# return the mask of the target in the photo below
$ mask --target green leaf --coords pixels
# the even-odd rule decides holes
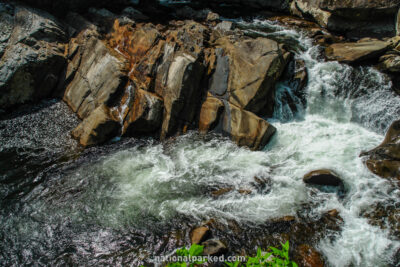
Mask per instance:
[[[193,244],[189,250],[189,255],[192,256],[198,256],[202,255],[204,247],[205,246],[197,245],[198,244]]]

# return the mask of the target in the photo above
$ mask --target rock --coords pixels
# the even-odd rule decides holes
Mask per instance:
[[[308,173],[303,177],[303,181],[308,184],[322,185],[335,186],[339,186],[343,183],[341,179],[333,171],[325,169],[321,169],[323,170],[318,170]]]
[[[400,71],[400,54],[396,53],[390,53],[392,54],[387,54],[379,58],[380,64],[379,62],[378,68],[382,71],[392,73],[399,73]]]
[[[239,108],[234,105],[229,103],[226,100],[222,101],[210,95],[203,104],[200,115],[199,127],[200,131],[204,133],[213,130],[220,132],[228,136],[240,146],[245,146],[256,150],[265,146],[276,130],[273,126],[261,118],[250,112]]]
[[[129,111],[125,120],[124,125],[124,130],[123,135],[134,136],[146,134],[150,134],[156,132],[160,127],[162,122],[163,108],[163,100],[155,94],[145,91],[141,89],[136,89],[134,93],[133,100],[130,106]]]
[[[339,43],[333,44],[326,48],[326,57],[330,60],[336,60],[340,62],[347,63],[359,63],[366,60],[377,59],[382,55],[389,49],[392,44],[391,42],[372,39],[365,40],[360,40],[359,42],[351,43]]]
[[[257,114],[263,115],[272,112],[273,103],[274,99],[273,95],[275,82],[279,79],[286,65],[289,54],[279,46],[277,42],[264,38],[250,39],[231,42],[228,37],[223,37],[216,41],[216,66],[215,71],[211,78],[209,91],[215,95],[226,99],[233,104],[239,107]]]
[[[140,11],[132,7],[126,7],[122,12],[122,14],[127,16],[131,19],[136,20],[148,20],[149,18],[149,17],[145,15]]]
[[[113,100],[117,95],[121,93],[126,86],[128,78],[126,74],[124,62],[113,55],[109,48],[94,35],[91,35],[90,32],[84,31],[79,35],[75,41],[79,47],[70,61],[68,68],[70,68],[70,74],[67,72],[70,82],[67,79],[67,85],[63,99],[80,118],[85,118],[89,116],[92,111],[103,104]],[[74,45],[71,42],[70,46]]]
[[[5,11],[0,13],[0,26],[1,30],[0,45],[0,109],[7,109],[16,105],[31,102],[35,102],[47,97],[51,96],[59,83],[59,79],[66,64],[66,60],[64,56],[65,47],[62,43],[66,42],[67,36],[63,26],[53,17],[45,12],[21,6],[15,6],[7,4],[0,4]]]
[[[296,250],[295,259],[296,263],[300,266],[307,267],[321,267],[325,266],[323,259],[320,253],[310,246],[306,244],[301,244],[303,245],[298,246]]]
[[[218,197],[224,194],[231,192],[234,189],[232,188],[223,188],[216,190],[210,193],[215,197]]]
[[[224,109],[224,105],[222,101],[216,98],[211,96],[211,94],[210,93],[206,100],[202,105],[200,113],[199,126],[199,132],[204,134],[215,128],[219,122],[220,117]]]
[[[362,153],[360,156],[366,157],[365,163],[369,170],[375,174],[384,178],[392,178],[400,180],[400,120],[393,122],[386,134],[384,141],[379,146],[375,148],[370,151]]]
[[[105,105],[101,105],[92,112],[77,128],[72,131],[72,136],[79,141],[80,144],[85,147],[101,144],[111,139],[111,138],[119,135],[121,127],[120,123],[113,117],[109,108]]]
[[[217,256],[225,254],[228,250],[228,249],[224,243],[219,240],[215,239],[211,239],[204,242],[201,244],[204,246],[203,255],[206,256],[208,255],[213,256]]]
[[[216,22],[220,20],[220,16],[216,13],[212,12],[209,12],[207,15],[206,21],[207,20],[209,22]]]
[[[219,23],[215,26],[216,31],[217,30],[219,30],[225,32],[229,31],[233,29],[233,23],[230,21],[223,21]]]
[[[169,65],[166,72],[160,72],[157,74],[168,78],[161,83],[160,82],[156,88],[156,92],[163,97],[164,101],[165,109],[164,117],[161,132],[161,139],[168,137],[182,129],[191,122],[195,114],[196,100],[201,92],[199,86],[200,85],[204,69],[203,65],[194,56],[184,53],[178,53],[172,58],[171,62],[163,62]]]
[[[276,131],[276,128],[271,125],[267,122],[261,118],[252,113],[239,108],[232,104],[225,102],[225,106],[224,113],[222,116],[221,124],[222,132],[227,135],[240,146],[246,146],[252,149],[257,150],[263,148],[269,141]]]
[[[295,15],[299,15],[305,18],[311,17],[322,26],[332,31],[344,33],[349,37],[354,37],[358,38],[367,36],[372,37],[376,37],[391,36],[395,35],[396,29],[395,21],[398,10],[399,0],[391,0],[387,1],[373,0],[340,1],[320,0],[293,0],[291,7],[291,13]]]
[[[201,243],[211,236],[211,232],[209,228],[210,227],[204,226],[203,226],[195,228],[190,234],[191,242],[193,244],[199,244]]]

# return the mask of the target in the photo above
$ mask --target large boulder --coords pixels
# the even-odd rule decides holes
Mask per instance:
[[[9,108],[15,105],[39,100],[51,96],[56,88],[63,70],[66,64],[64,53],[67,36],[63,26],[53,17],[45,12],[22,6],[15,6],[8,4],[0,3],[0,26],[1,30],[0,45],[0,108]]]
[[[396,31],[396,18],[400,2],[399,0],[389,0],[385,1],[377,0],[334,1],[328,0],[293,0],[291,7],[292,13],[306,18],[311,17],[322,26],[334,31],[344,33],[349,37],[382,36],[394,36]]]
[[[391,178],[400,179],[400,120],[394,122],[390,127],[387,133],[383,142],[377,147],[370,151],[360,154],[366,158],[366,165],[373,173],[384,178]]]
[[[95,109],[105,103],[113,101],[123,90],[126,86],[128,80],[125,68],[124,58],[120,57],[106,46],[92,31],[82,31],[76,39],[72,39],[69,45],[69,64],[66,75],[66,81],[67,85],[63,99],[80,118],[86,118]]]
[[[101,105],[94,110],[90,115],[79,124],[77,128],[72,131],[72,136],[79,141],[80,144],[85,147],[101,144],[109,140],[114,137],[119,135],[121,128],[120,122],[112,114],[110,108],[105,105]]]
[[[392,41],[384,41],[373,39],[363,39],[357,42],[337,43],[331,45],[326,48],[326,57],[330,60],[336,60],[340,62],[347,63],[359,63],[363,61],[368,60],[378,59],[382,55],[394,45]]]
[[[290,54],[285,51],[277,42],[266,38],[249,39],[232,42],[229,37],[224,37],[216,40],[216,67],[210,81],[209,90],[212,94],[226,99],[233,104],[244,109],[260,115],[271,114],[274,100],[274,86],[284,70]]]
[[[274,127],[261,118],[250,112],[242,109],[224,100],[217,99],[216,97],[208,96],[201,109],[199,125],[202,132],[214,130],[228,136],[240,146],[246,146],[252,149],[256,150],[264,147],[276,131],[275,127]]]

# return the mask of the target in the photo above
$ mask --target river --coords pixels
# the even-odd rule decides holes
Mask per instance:
[[[319,49],[303,33],[280,26],[274,22],[256,19],[236,22],[249,33],[261,35],[286,43],[295,53],[295,57],[304,61],[308,70],[309,82],[305,90],[304,99],[300,99],[287,82],[283,81],[277,85],[275,113],[272,118],[265,118],[277,128],[277,134],[261,152],[238,147],[226,138],[213,134],[202,136],[194,132],[166,141],[124,139],[99,147],[81,151],[67,133],[79,122],[62,102],[48,101],[33,110],[22,111],[0,121],[1,210],[0,249],[0,265],[55,265],[142,264],[144,259],[172,252],[180,243],[165,237],[177,229],[188,229],[204,220],[212,218],[224,223],[234,220],[243,227],[254,228],[271,219],[307,212],[307,216],[316,217],[329,210],[337,209],[343,219],[343,225],[340,232],[328,233],[313,245],[322,253],[330,266],[389,266],[400,249],[400,241],[387,230],[371,225],[362,215],[379,203],[383,205],[399,205],[400,190],[392,183],[369,172],[358,155],[375,147],[383,140],[385,131],[400,115],[400,98],[391,91],[391,82],[375,69],[367,67],[352,67],[334,62],[324,62]],[[317,190],[304,184],[302,178],[305,173],[320,168],[332,169],[344,180],[345,192],[340,193],[329,190]],[[254,177],[263,177],[270,182],[267,189],[254,190]],[[234,189],[219,197],[213,197],[209,192],[221,188]],[[238,193],[242,189],[251,190],[251,194],[245,195]],[[309,205],[313,208],[304,210],[304,205]]]

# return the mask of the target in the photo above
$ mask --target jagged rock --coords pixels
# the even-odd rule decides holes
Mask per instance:
[[[227,102],[226,100],[222,101],[210,95],[203,104],[200,115],[199,127],[200,131],[204,133],[213,130],[227,135],[240,146],[245,146],[256,150],[265,146],[276,130],[273,126],[261,118],[250,112],[239,108],[232,104]]]
[[[391,178],[400,179],[400,120],[393,122],[388,131],[382,144],[370,151],[361,154],[361,156],[367,156],[366,165],[370,171],[381,177],[386,178]]]
[[[308,267],[321,267],[325,266],[323,259],[320,253],[317,251],[312,247],[306,244],[301,244],[303,245],[298,246],[295,253],[295,258],[294,258],[296,262],[299,266]]]
[[[204,242],[201,244],[204,246],[203,255],[207,256],[208,255],[213,256],[217,256],[222,255],[228,251],[228,249],[224,243],[219,240],[215,239],[211,239]]]
[[[81,123],[77,128],[72,131],[72,136],[79,141],[80,144],[85,147],[101,144],[109,140],[113,137],[117,136],[120,132],[121,126],[119,122],[111,113],[110,108],[104,105],[102,105],[97,108],[85,119]]]
[[[199,244],[201,243],[211,236],[211,232],[208,226],[201,226],[192,230],[190,234],[191,242],[193,244]]]
[[[343,183],[339,176],[332,171],[325,169],[321,169],[323,170],[318,170],[308,173],[303,177],[303,181],[308,184],[324,185],[335,186],[339,186]]]
[[[1,30],[0,45],[0,108],[9,108],[15,105],[39,100],[51,96],[56,88],[63,70],[66,64],[66,60],[64,56],[65,45],[61,44],[67,41],[66,33],[62,25],[53,17],[45,12],[26,7],[7,4],[2,3],[0,8],[4,10],[0,14],[0,26]]]
[[[70,46],[78,45],[78,47],[72,58],[68,68],[71,70],[67,73],[70,81],[67,85],[63,99],[80,118],[86,118],[95,109],[103,104],[113,100],[116,95],[126,87],[127,78],[124,61],[113,55],[109,48],[94,35],[87,31],[83,31],[76,40],[72,40]]]
[[[377,59],[387,51],[393,44],[388,41],[382,41],[374,39],[368,39],[364,40],[360,40],[359,42],[349,43],[339,43],[333,44],[326,48],[326,55],[329,60],[336,60],[340,62],[347,63],[358,63],[366,60]]]
[[[396,31],[396,26],[395,22],[400,0],[391,0],[387,1],[373,0],[340,1],[320,0],[294,0],[291,5],[291,13],[306,18],[311,17],[322,26],[332,31],[345,33],[348,37],[385,36],[393,36]]]
[[[222,97],[228,99],[228,101],[237,106],[257,114],[262,114],[271,113],[270,109],[273,105],[274,98],[273,94],[275,82],[279,79],[286,65],[289,54],[279,46],[277,42],[264,38],[242,40],[235,42],[231,42],[228,37],[223,37],[216,41],[216,66],[214,74],[211,78],[209,91],[218,97]]]
[[[225,107],[224,112],[221,123],[222,132],[228,135],[234,141],[240,146],[246,146],[252,149],[257,150],[264,147],[276,131],[276,128],[271,125],[263,119],[248,111],[239,108],[232,104],[224,102]]]
[[[124,123],[124,134],[126,135],[133,136],[145,134],[150,134],[156,132],[160,127],[162,122],[163,106],[163,100],[155,94],[145,91],[141,89],[136,89],[134,93],[133,99],[128,113]]]

